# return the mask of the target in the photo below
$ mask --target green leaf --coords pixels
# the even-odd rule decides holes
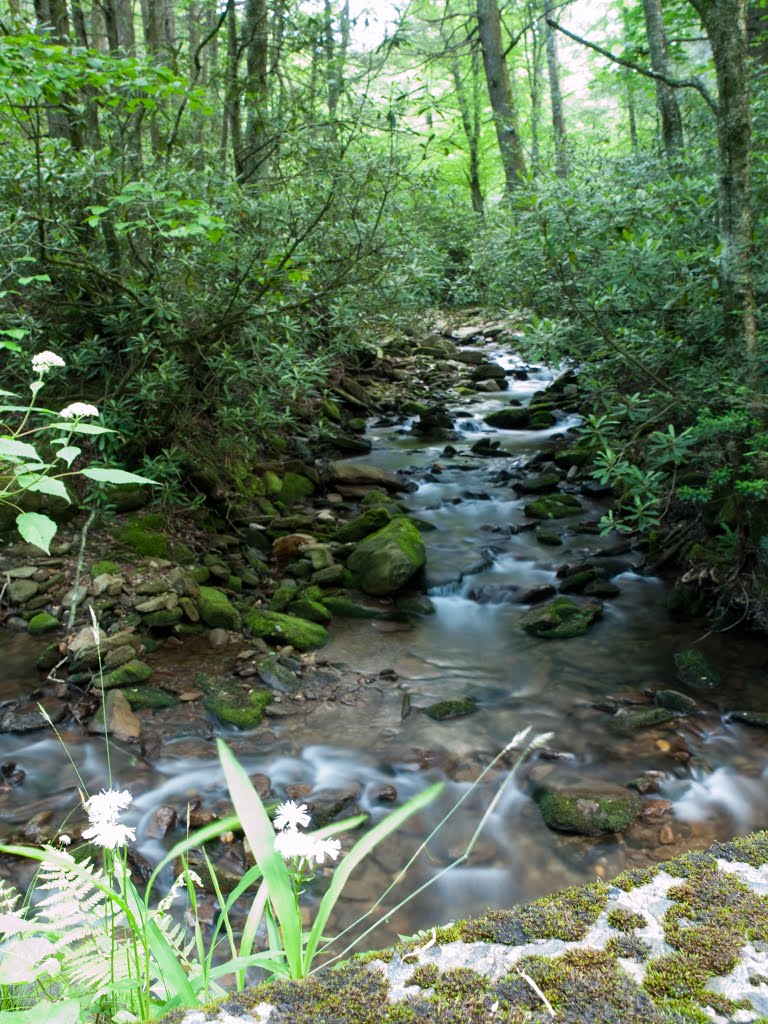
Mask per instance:
[[[33,474],[24,474],[17,477],[18,485],[27,491],[47,494],[60,498],[70,503],[71,499],[63,482],[59,479],[43,476],[43,477]]]
[[[4,457],[13,460],[20,459],[29,460],[40,464],[41,460],[34,446],[24,442],[19,441],[9,437],[0,437],[0,458]]]
[[[121,484],[156,484],[156,481],[123,470],[97,467],[87,467],[82,470],[82,475],[88,478],[102,483]]]
[[[25,277],[19,277],[19,284],[26,285],[35,282],[41,282],[50,283],[51,279],[49,275],[45,274],[38,274]]]
[[[65,421],[59,421],[46,425],[50,429],[58,429],[72,433],[77,433],[91,435],[98,435],[108,433],[117,433],[112,429],[103,427],[95,424],[81,423],[74,424],[73,422]]]
[[[57,458],[61,459],[66,462],[68,466],[71,466],[73,462],[81,453],[81,449],[76,446],[67,446],[61,448],[56,454]]]
[[[27,542],[35,545],[43,550],[46,554],[50,554],[50,544],[57,531],[57,525],[47,516],[32,512],[19,513],[16,519],[17,529],[22,538]]]
[[[17,328],[8,328],[6,329],[0,329],[0,335],[9,338],[20,341],[27,337],[30,333],[27,329]]]
[[[0,1012],[0,1024],[77,1024],[80,1019],[80,1004],[78,1000],[69,999],[55,1001],[43,1000],[31,1007],[22,1010],[4,1011]]]
[[[295,903],[291,876],[282,858],[274,849],[274,829],[261,801],[245,771],[225,744],[219,739],[216,744],[230,796],[254,856],[269,889],[269,901],[279,922],[282,932],[282,942],[291,977],[296,978],[302,975],[301,932],[301,923]]]

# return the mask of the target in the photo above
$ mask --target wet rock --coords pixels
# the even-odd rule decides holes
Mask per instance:
[[[476,382],[491,379],[499,381],[505,381],[506,373],[503,366],[497,363],[480,363],[470,372],[470,379]]]
[[[198,607],[202,621],[211,628],[221,628],[227,630],[234,630],[240,627],[240,615],[230,601],[226,594],[216,588],[201,585]]]
[[[26,579],[22,578],[13,580],[8,587],[8,597],[11,603],[15,605],[21,605],[25,603],[37,594],[39,589],[39,584],[30,579]]]
[[[559,519],[580,513],[584,510],[577,498],[569,494],[552,494],[540,498],[525,505],[525,514],[533,518],[542,519]]]
[[[458,351],[452,355],[452,359],[465,365],[477,366],[485,362],[485,356],[483,352],[477,349],[465,349]]]
[[[589,565],[581,566],[567,567],[568,571],[562,578],[562,581],[558,588],[561,593],[580,593],[584,591],[587,585],[595,581],[597,574],[595,569]]]
[[[177,812],[173,807],[166,805],[162,805],[154,810],[151,815],[144,833],[145,837],[149,839],[163,839],[171,831],[176,827],[178,817]]]
[[[146,686],[128,687],[121,690],[125,698],[133,710],[149,709],[153,710],[163,708],[172,707],[185,697],[185,693],[178,697],[174,694],[161,688]],[[197,696],[203,695],[198,691]]]
[[[539,785],[534,793],[534,798],[548,827],[554,830],[589,836],[623,832],[634,823],[641,811],[641,802],[638,794],[624,787],[596,782],[576,785],[567,785],[548,788],[546,783]]]
[[[351,804],[359,798],[361,790],[360,786],[354,783],[346,788],[327,789],[313,792],[306,798],[311,817],[311,828],[320,828],[328,824],[343,812],[349,813]]]
[[[301,688],[302,682],[296,674],[289,668],[281,664],[276,655],[272,654],[260,660],[256,667],[257,673],[262,683],[272,689],[285,693],[295,692]]]
[[[510,405],[502,409],[496,410],[485,417],[484,422],[490,426],[499,429],[510,430],[522,430],[528,428],[530,421],[530,415],[527,408]]]
[[[310,578],[311,583],[322,587],[329,586],[334,586],[343,582],[346,571],[343,566],[334,563],[334,565],[313,572]]]
[[[395,604],[397,610],[409,616],[422,616],[434,614],[436,610],[434,604],[427,595],[419,594],[403,597],[397,597]]]
[[[508,602],[516,601],[518,597],[519,588],[513,585],[491,584],[485,584],[471,588],[467,595],[468,598],[482,604],[498,604]]]
[[[134,658],[124,664],[109,672],[103,674],[101,682],[104,689],[108,689],[135,685],[143,682],[152,675],[153,670],[150,666],[138,659]]]
[[[675,653],[674,658],[678,680],[684,684],[693,688],[710,689],[717,687],[720,683],[720,676],[712,669],[703,653],[695,649],[689,649]]]
[[[453,431],[453,418],[444,406],[435,405],[427,408],[420,414],[418,419],[411,428],[412,432],[420,437],[438,439]]]
[[[500,453],[500,443],[498,440],[494,441],[489,438],[482,438],[471,446],[471,451],[476,455],[484,457],[491,457]]]
[[[291,615],[261,610],[252,610],[244,614],[243,623],[245,630],[253,636],[289,644],[299,650],[308,650],[321,647],[328,642],[329,634],[323,626]]]
[[[494,393],[502,391],[505,385],[505,382],[495,380],[491,379],[492,380],[482,380],[476,383],[476,390],[485,393]]]
[[[546,493],[556,490],[562,479],[561,474],[556,472],[548,472],[525,478],[515,485],[516,490],[524,494]]]
[[[298,583],[294,579],[286,578],[281,581],[269,601],[268,606],[269,610],[278,612],[283,611],[292,600],[296,597],[299,587]]]
[[[393,519],[388,509],[382,506],[377,506],[368,509],[340,527],[336,532],[335,540],[341,543],[357,542],[385,527]]]
[[[213,649],[220,649],[227,646],[229,642],[229,635],[227,630],[222,628],[216,628],[208,631],[207,636],[208,645]]]
[[[667,708],[661,707],[625,707],[616,712],[610,722],[612,730],[619,735],[629,735],[637,730],[652,727],[672,720],[675,716],[673,712]]]
[[[597,578],[586,585],[582,592],[586,595],[601,598],[613,598],[619,596],[621,592],[619,587],[616,584],[609,580]]]
[[[699,709],[698,705],[694,699],[675,690],[667,689],[655,691],[654,698],[655,703],[660,707],[688,714],[697,712]]]
[[[296,600],[291,602],[287,609],[290,614],[309,621],[322,624],[326,624],[330,622],[333,614],[326,608],[322,602],[310,596],[305,592]]]
[[[729,720],[738,722],[752,726],[764,728],[768,728],[768,712],[753,711],[747,710],[739,710],[730,712],[727,716]]]
[[[590,463],[594,454],[587,450],[579,448],[571,447],[556,452],[553,457],[556,465],[561,468],[567,470],[574,466],[578,468],[584,467]]]
[[[571,638],[583,635],[603,614],[603,604],[595,599],[579,604],[566,597],[559,597],[544,606],[533,608],[517,621],[521,628],[531,635],[551,639],[560,639]]]
[[[263,690],[245,690],[224,684],[215,689],[204,701],[205,708],[226,724],[233,725],[240,728],[253,728],[261,723],[266,708],[273,700],[272,692]]]
[[[362,463],[356,463],[337,461],[329,464],[326,470],[325,475],[328,482],[339,485],[352,486],[360,486],[382,488],[387,491],[396,492],[406,490],[406,485],[399,477],[380,468]]]
[[[46,633],[60,628],[61,624],[56,617],[47,612],[43,611],[38,613],[31,618],[27,625],[28,632],[34,636],[42,635]]]
[[[25,780],[26,772],[22,769],[18,768],[15,762],[6,762],[0,766],[0,778],[2,786],[19,785]]]
[[[393,593],[406,584],[426,563],[426,549],[417,528],[406,517],[397,517],[386,526],[359,543],[347,561],[347,566],[358,578],[362,589],[369,594],[379,596]]]
[[[556,594],[556,588],[552,585],[546,584],[531,588],[520,597],[520,602],[524,604],[537,604],[550,598]]]
[[[67,706],[62,701],[50,698],[39,701],[51,722],[46,720],[37,702],[25,703],[0,713],[0,733],[17,732],[28,732],[50,727],[50,722],[57,724],[65,718],[68,712]]]
[[[172,609],[163,609],[149,613],[143,616],[142,620],[144,625],[149,628],[165,629],[176,625],[181,622],[184,617],[184,613],[181,607],[178,606]]]
[[[53,811],[48,810],[43,810],[33,815],[27,822],[22,830],[22,837],[26,842],[38,845],[42,845],[52,840],[56,830],[52,824]]]
[[[537,541],[544,546],[562,546],[563,542],[562,532],[559,527],[548,524],[538,524],[535,529],[535,536]]]
[[[128,644],[120,646],[110,646],[105,652],[102,663],[105,669],[110,670],[127,663],[135,657],[135,652],[134,647]]]
[[[95,734],[102,734],[107,733],[112,738],[125,742],[138,739],[141,733],[141,725],[125,697],[119,690],[111,690],[105,694],[103,705],[88,725],[88,732]]]
[[[451,699],[437,702],[422,709],[423,713],[435,721],[439,721],[467,716],[477,711],[477,702],[475,698],[469,697],[460,699]]]
[[[40,652],[36,660],[36,666],[40,671],[48,672],[56,666],[62,658],[62,648],[56,643],[49,643]]]
[[[341,595],[333,595],[324,598],[324,603],[333,616],[351,618],[368,618],[372,619],[379,618],[385,613],[377,609],[369,608],[348,597]]]
[[[397,800],[398,794],[396,787],[390,784],[382,784],[370,793],[370,798],[378,802],[393,802]]]

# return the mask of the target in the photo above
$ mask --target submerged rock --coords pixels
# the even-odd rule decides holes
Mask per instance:
[[[460,699],[451,699],[437,702],[422,709],[424,714],[430,718],[437,721],[467,716],[477,711],[477,702],[475,698],[469,697]]]
[[[525,514],[533,518],[542,519],[558,519],[577,514],[583,511],[582,505],[575,496],[568,494],[550,494],[542,497],[525,505]]]
[[[599,782],[550,787],[541,784],[534,794],[534,798],[548,827],[554,830],[589,836],[623,832],[631,826],[641,812],[641,802],[638,794],[624,787]]]
[[[525,613],[517,622],[530,635],[551,639],[561,639],[581,636],[602,616],[603,610],[602,602],[592,599],[585,603],[578,604],[569,598],[560,597],[543,606],[536,607]]]
[[[321,647],[328,642],[329,634],[322,625],[291,615],[261,610],[252,610],[244,614],[243,623],[245,630],[253,636],[288,644],[300,650],[307,650]]]
[[[717,687],[720,683],[720,676],[712,669],[703,653],[694,649],[689,649],[675,653],[674,660],[679,681],[686,685],[694,688],[709,689]]]

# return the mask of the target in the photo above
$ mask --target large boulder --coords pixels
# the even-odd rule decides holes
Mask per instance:
[[[321,647],[328,642],[329,634],[323,626],[296,616],[258,609],[246,612],[243,617],[244,628],[250,635],[290,645],[299,650],[307,650]]]
[[[603,615],[603,605],[599,600],[593,599],[579,604],[566,597],[559,597],[545,605],[536,607],[525,613],[518,621],[521,628],[531,635],[551,639],[564,639],[583,635],[595,621]]]
[[[534,793],[534,798],[548,827],[554,830],[588,836],[623,832],[633,824],[641,811],[641,801],[637,794],[625,787],[607,783],[589,782],[584,784],[557,786],[540,785]]]
[[[394,492],[406,490],[407,486],[401,478],[378,467],[362,463],[336,461],[329,464],[324,475],[328,483],[339,485],[376,487],[387,491]]]
[[[426,551],[418,529],[406,517],[396,517],[388,524],[359,543],[347,561],[347,567],[357,576],[361,589],[370,595],[381,596],[394,593],[406,584],[426,563]]]
[[[240,624],[239,614],[225,593],[217,588],[201,586],[199,592],[198,610],[204,623],[211,628],[238,629]]]

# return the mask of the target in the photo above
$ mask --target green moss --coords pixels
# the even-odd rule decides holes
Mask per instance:
[[[641,807],[640,799],[635,792],[615,786],[608,791],[592,790],[587,787],[565,787],[555,790],[544,790],[534,795],[546,825],[555,830],[591,836],[623,832],[632,825],[637,818]]]
[[[472,714],[477,711],[477,702],[475,698],[470,697],[461,699],[439,701],[423,709],[423,713],[433,720],[438,721],[466,716]]]
[[[170,609],[163,609],[142,615],[142,624],[148,628],[168,628],[177,624],[182,620],[184,614],[182,608],[178,606],[176,608]]]
[[[634,912],[625,908],[615,907],[608,912],[607,919],[609,926],[621,932],[631,932],[639,928],[643,928],[647,926],[648,922],[643,914]]]
[[[151,676],[153,671],[151,667],[138,659],[134,658],[115,669],[102,675],[102,686],[106,689],[118,687],[131,686],[142,682]]]
[[[641,962],[646,960],[651,953],[652,947],[648,942],[634,935],[621,935],[610,938],[606,944],[606,951],[615,956],[637,960]]]
[[[254,690],[245,694],[239,695],[232,692],[227,693],[221,692],[209,696],[204,703],[207,710],[214,714],[223,722],[237,727],[246,729],[253,728],[261,722],[265,708],[273,701],[273,695],[270,691]]]
[[[130,549],[145,557],[167,558],[169,551],[167,534],[151,532],[134,522],[120,528],[117,532],[118,539]]]
[[[712,669],[703,653],[695,649],[689,649],[675,653],[674,660],[677,671],[678,679],[684,684],[692,687],[709,689],[717,687],[720,683],[720,676]]]
[[[551,897],[539,900],[522,907],[517,907],[507,910],[493,910],[483,917],[457,926],[457,937],[470,941],[484,940],[512,945],[522,944],[538,939],[558,938],[567,941],[575,941],[582,938],[606,908],[608,887],[600,882],[581,887],[571,887]]]
[[[331,612],[327,609],[323,603],[309,598],[305,594],[297,600],[293,601],[288,607],[287,611],[291,614],[312,622],[319,623],[324,625],[330,622],[332,618]]]
[[[244,612],[243,619],[244,627],[251,635],[292,645],[300,650],[307,650],[321,647],[328,642],[329,634],[323,626],[295,616],[260,610],[252,610]]]
[[[148,687],[133,687],[125,688],[122,692],[132,709],[156,709],[174,706],[178,703],[178,699],[174,694],[159,688],[146,686]]]
[[[659,865],[654,865],[647,868],[630,869],[619,874],[612,879],[612,884],[626,892],[632,891],[633,889],[644,886],[652,881],[658,873],[660,869]]]
[[[429,988],[433,986],[441,975],[436,964],[431,963],[426,965],[420,965],[416,967],[411,975],[405,981],[405,985],[417,985],[423,988]]]
[[[549,520],[564,518],[579,513],[583,511],[582,505],[575,496],[568,494],[550,494],[542,497],[525,505],[525,514],[533,518]]]
[[[117,562],[106,560],[102,560],[92,564],[90,568],[90,573],[92,578],[105,574],[113,575],[120,573],[120,567]]]
[[[374,609],[367,608],[357,603],[353,599],[341,595],[323,597],[323,603],[328,610],[335,616],[353,618],[381,618],[384,613]]]
[[[406,517],[395,517],[383,528],[370,535],[359,543],[347,561],[347,567],[358,577],[361,589],[368,594],[379,596],[391,594],[406,584],[423,566],[426,560],[426,551],[417,528]]]
[[[306,476],[292,472],[286,472],[282,481],[282,488],[280,492],[280,499],[287,505],[295,504],[306,501],[313,495],[315,488],[314,484]]]
[[[591,600],[579,605],[568,597],[559,597],[545,605],[534,607],[519,618],[518,624],[525,631],[531,635],[548,639],[567,639],[583,635],[593,623],[602,617],[603,607],[601,601]]]
[[[42,635],[46,633],[60,628],[61,624],[56,617],[45,611],[41,611],[36,614],[28,621],[27,628],[28,632],[34,636]]]
[[[339,527],[334,538],[339,542],[344,543],[357,542],[383,528],[391,521],[392,517],[385,506],[375,506],[365,510],[359,515]]]
[[[225,593],[213,587],[201,586],[198,607],[201,618],[205,624],[212,628],[238,629],[240,625],[240,618],[239,614]]]

